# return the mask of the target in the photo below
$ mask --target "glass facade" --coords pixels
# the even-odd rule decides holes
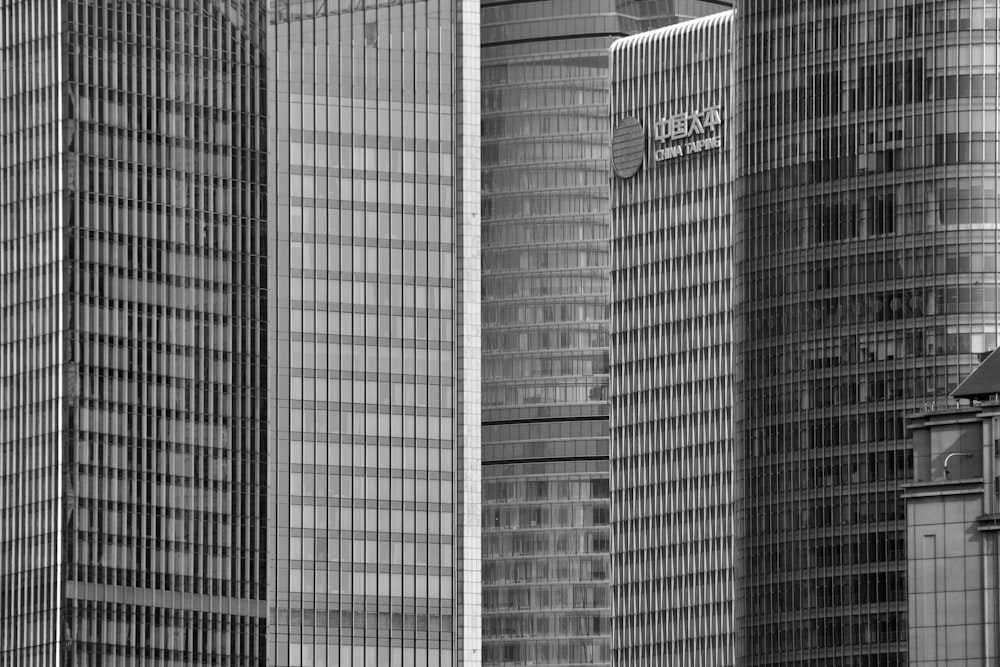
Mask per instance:
[[[257,665],[263,664],[265,444],[263,253],[264,149],[263,9],[255,3],[183,1],[158,3],[10,2],[0,3],[0,137],[0,366],[0,665],[194,664]]]
[[[998,12],[995,2],[807,2],[799,0],[748,0],[741,4],[737,32],[740,135],[737,141],[736,268],[739,307],[736,445],[738,480],[738,661],[745,665],[892,666],[908,664],[905,511],[898,485],[912,478],[913,454],[902,415],[948,401],[948,394],[997,343],[997,82]]]
[[[616,38],[727,8],[729,2],[646,2],[601,0],[584,4],[549,0],[541,2],[483,2],[482,7],[483,257],[483,522],[484,662],[491,665],[540,664],[609,664],[610,658],[608,395],[609,194],[608,189],[608,48]]]
[[[733,11],[618,40],[611,49],[612,174],[611,179],[611,484],[613,603],[613,661],[615,665],[696,667],[733,664],[732,637],[732,285],[730,95]]]
[[[268,662],[277,667],[389,665],[403,667],[472,664],[478,660],[478,537],[479,345],[478,106],[478,11],[469,0],[422,0],[414,2],[321,3],[288,1],[271,3],[268,35],[269,135],[269,345],[270,437]]]
[[[64,46],[58,9],[50,3],[4,3],[0,3],[0,266],[0,664],[55,667],[64,606],[64,569],[62,559],[64,490],[62,406],[59,397],[63,383],[63,338],[66,332],[63,315],[67,298],[63,275],[67,269],[63,248],[66,235],[61,170],[65,155],[60,139],[62,85],[59,63]]]

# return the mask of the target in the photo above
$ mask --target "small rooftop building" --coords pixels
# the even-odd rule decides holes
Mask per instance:
[[[909,636],[909,666],[952,665],[974,666],[998,664],[1000,636],[1000,590],[998,586],[1000,513],[997,491],[998,447],[1000,440],[1000,356],[995,351],[951,394],[954,398],[970,399],[971,406],[938,411],[929,411],[908,417],[907,426],[913,431],[914,480],[903,487],[902,498],[906,505],[906,528]]]

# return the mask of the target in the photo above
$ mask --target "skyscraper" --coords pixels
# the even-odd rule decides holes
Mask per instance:
[[[898,486],[913,476],[912,444],[903,427],[903,414],[947,401],[949,392],[997,342],[997,8],[980,2],[871,3],[750,0],[741,4],[736,38],[739,50],[736,231],[738,304],[736,448],[738,477],[738,662],[747,665],[904,665],[908,661],[905,514]]]
[[[0,523],[0,665],[173,664],[263,665],[265,620],[263,555],[265,546],[264,239],[264,15],[261,3],[189,0],[169,3],[65,2],[6,2],[0,5]]]
[[[611,50],[612,173],[611,178],[611,324],[613,655],[615,665],[689,667],[733,664],[732,495],[732,270],[731,87],[733,11],[617,40]]]
[[[269,19],[269,287],[270,402],[268,658],[273,666],[374,665],[409,667],[479,663],[479,226],[478,5],[467,0],[429,0],[413,3],[320,3],[292,1],[273,3]]]
[[[483,3],[483,327],[484,659],[487,664],[607,664],[610,660],[608,409],[608,119],[608,48],[616,38],[727,8],[730,2],[695,1],[615,2],[604,0],[592,4],[507,1]]]

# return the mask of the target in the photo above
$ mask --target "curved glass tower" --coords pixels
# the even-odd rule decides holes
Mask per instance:
[[[749,0],[741,4],[736,48],[742,59],[737,75],[741,135],[737,141],[737,281],[739,309],[736,443],[739,504],[738,664],[749,665],[902,665],[907,663],[906,587],[922,585],[906,579],[904,516],[898,485],[911,478],[912,447],[903,428],[902,415],[942,402],[997,339],[997,7],[987,2],[809,2],[798,0]]]
[[[608,172],[609,47],[616,38],[727,8],[728,2],[598,2],[585,5],[547,0],[540,2],[486,2],[482,7],[483,275],[483,642],[485,664],[607,664],[610,660],[608,397],[609,203]]]

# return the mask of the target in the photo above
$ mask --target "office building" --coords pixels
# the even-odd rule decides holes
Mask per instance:
[[[732,3],[707,1],[601,2],[586,5],[552,2],[484,2],[482,6],[483,222],[483,327],[484,661],[488,664],[608,664],[610,660],[609,483],[608,454],[608,164],[608,48],[616,38],[725,9]]]
[[[639,667],[732,665],[733,582],[732,577],[732,292],[731,81],[733,11],[617,40],[611,48],[611,490],[613,601],[613,664]]]
[[[479,6],[467,0],[429,0],[415,3],[325,3],[282,1],[270,6],[268,35],[269,139],[269,410],[268,660],[274,666],[381,665],[404,667],[479,664],[479,625],[479,87]]]
[[[24,666],[89,665],[263,665],[266,616],[263,558],[265,546],[264,239],[264,15],[262,3],[189,0],[184,3],[65,2],[5,2],[0,5],[0,402],[0,664]]]
[[[904,429],[904,414],[947,403],[954,387],[997,342],[997,75],[997,8],[978,2],[870,3],[749,0],[740,4],[738,22],[736,201],[737,360],[735,444],[737,479],[737,665],[898,666],[909,662],[908,628],[921,625],[908,614],[906,505],[899,486],[914,477],[914,442]]]

